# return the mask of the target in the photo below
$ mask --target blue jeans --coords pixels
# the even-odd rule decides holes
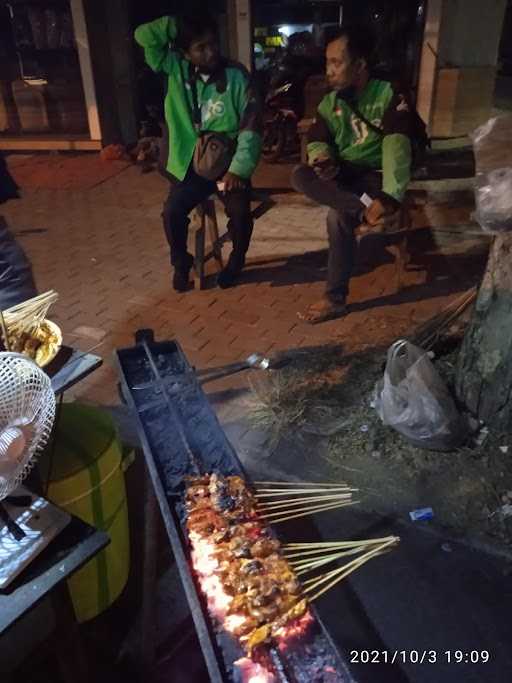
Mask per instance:
[[[356,171],[352,168],[349,173],[331,181],[320,180],[312,168],[304,164],[293,169],[291,181],[293,188],[319,204],[330,208],[327,218],[327,227],[329,243],[326,296],[333,301],[343,301],[348,294],[349,282],[354,266],[357,247],[354,231],[362,221],[362,212],[365,208],[359,198],[365,192],[371,197],[381,190],[382,181],[380,174],[370,169],[360,169]]]

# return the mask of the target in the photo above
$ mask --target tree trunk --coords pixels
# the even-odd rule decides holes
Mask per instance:
[[[504,233],[495,237],[471,322],[464,338],[458,361],[456,389],[459,400],[467,407],[469,411],[498,432],[506,432],[512,430],[512,233]]]

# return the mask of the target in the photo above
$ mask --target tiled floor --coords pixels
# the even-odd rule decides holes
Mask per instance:
[[[259,173],[255,186],[280,188],[274,196],[275,205],[256,222],[247,269],[239,286],[228,290],[209,289],[178,294],[171,289],[168,250],[161,225],[161,207],[167,183],[155,173],[144,175],[134,166],[86,190],[26,189],[21,200],[10,202],[1,209],[31,258],[40,291],[55,288],[61,296],[50,315],[62,326],[65,341],[84,350],[93,349],[104,358],[104,366],[74,389],[71,395],[107,405],[117,401],[116,374],[112,360],[114,349],[132,344],[134,331],[140,328],[153,328],[157,339],[178,339],[192,363],[199,367],[218,365],[242,358],[256,350],[265,353],[292,347],[314,346],[339,342],[368,345],[385,330],[390,339],[435,313],[468,284],[463,269],[448,268],[449,282],[445,282],[438,262],[434,280],[424,263],[405,275],[406,289],[397,295],[394,288],[395,262],[380,245],[365,248],[371,265],[360,268],[350,287],[353,312],[344,319],[311,326],[299,320],[296,313],[322,296],[326,256],[325,209],[313,206],[287,189],[288,167],[275,167]],[[435,277],[442,279],[436,288]]]

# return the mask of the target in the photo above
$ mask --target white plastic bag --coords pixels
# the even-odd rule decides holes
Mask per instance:
[[[489,232],[512,231],[512,115],[506,114],[490,119],[484,124],[475,130],[471,136],[473,143],[477,173],[475,180],[475,193],[476,209],[474,217],[483,229]]]
[[[383,423],[392,427],[402,434],[409,442],[418,447],[433,450],[450,450],[461,444],[464,438],[465,432],[462,419],[448,390],[425,351],[405,340],[398,340],[388,350],[384,379],[378,383],[375,391],[374,406]]]
[[[503,232],[512,231],[512,167],[498,169],[485,173],[478,173],[475,180],[475,192],[476,210],[473,217],[486,232]]]

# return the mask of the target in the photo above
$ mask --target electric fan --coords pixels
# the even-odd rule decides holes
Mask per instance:
[[[69,515],[54,506],[43,498],[19,486],[33,466],[37,457],[49,438],[55,415],[55,398],[50,379],[33,361],[20,354],[4,352],[0,354],[0,588],[5,587],[21,570],[69,521]]]
[[[21,482],[27,475],[33,466],[37,456],[48,440],[52,428],[55,415],[55,398],[50,379],[34,362],[20,354],[6,352],[0,354],[0,501],[6,498]]]

